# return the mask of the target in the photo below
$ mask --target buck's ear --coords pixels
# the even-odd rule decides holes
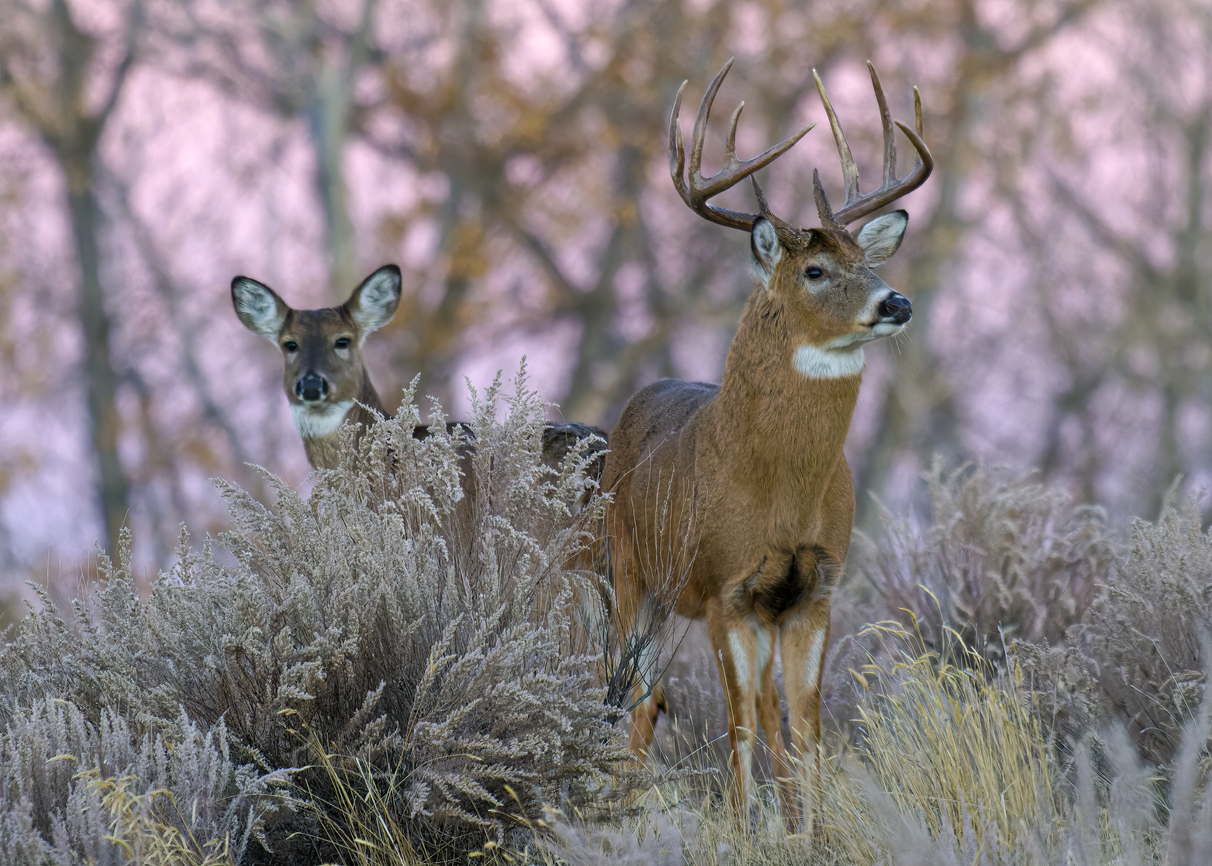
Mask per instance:
[[[290,310],[289,306],[283,301],[267,286],[253,279],[237,275],[233,280],[231,286],[232,299],[236,314],[244,325],[251,331],[276,343],[281,329]]]
[[[751,245],[754,269],[764,286],[769,287],[769,281],[772,276],[777,265],[781,259],[783,250],[775,229],[769,220],[759,216],[754,222],[751,232]]]
[[[364,336],[378,329],[392,319],[399,304],[401,293],[401,271],[395,264],[381,267],[368,277],[354,292],[345,305],[346,310],[361,330]]]
[[[855,240],[864,252],[868,265],[873,267],[881,264],[888,259],[898,250],[907,227],[908,215],[905,210],[898,210],[873,219],[859,230]]]

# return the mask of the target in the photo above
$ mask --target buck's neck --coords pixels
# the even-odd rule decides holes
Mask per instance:
[[[301,435],[309,462],[316,469],[335,469],[338,464],[338,447],[340,426],[347,421],[361,425],[366,429],[378,419],[377,413],[386,414],[380,399],[371,381],[367,370],[363,364],[361,384],[356,400],[326,405],[332,406],[330,417],[324,417],[320,423],[309,423],[309,417],[306,410],[296,404],[292,406],[296,428]]]
[[[759,479],[773,473],[783,477],[794,476],[810,483],[831,475],[840,459],[860,388],[862,354],[838,357],[832,365],[813,364],[811,349],[798,353],[805,341],[791,330],[782,300],[759,287],[748,301],[729,352],[720,391],[710,410],[718,447],[728,454],[738,470]]]

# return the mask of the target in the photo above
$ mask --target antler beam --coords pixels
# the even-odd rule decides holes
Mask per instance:
[[[921,100],[918,88],[914,86],[915,118],[916,131],[901,122],[892,120],[878,76],[872,63],[867,62],[880,112],[884,143],[883,180],[879,189],[860,195],[858,170],[853,158],[852,153],[821,80],[814,68],[813,75],[820,96],[828,116],[841,161],[846,187],[846,202],[841,210],[831,213],[822,193],[818,198],[818,207],[822,221],[844,226],[870,213],[907,194],[922,185],[933,170],[934,161],[922,138],[923,128]],[[901,130],[913,145],[917,154],[913,170],[905,178],[896,178],[896,148],[893,123]]]
[[[740,103],[731,116],[729,132],[725,147],[725,166],[709,179],[701,174],[701,159],[708,118],[713,101],[735,58],[731,57],[712,80],[701,101],[694,125],[692,147],[689,160],[689,176],[687,180],[685,159],[679,115],[686,82],[679,88],[670,119],[669,132],[669,164],[674,185],[684,202],[694,211],[710,221],[733,228],[749,231],[758,214],[741,212],[711,204],[707,200],[728,189],[778,158],[798,142],[815,124],[810,125],[749,160],[740,161],[736,158],[735,145],[737,125],[744,102]]]

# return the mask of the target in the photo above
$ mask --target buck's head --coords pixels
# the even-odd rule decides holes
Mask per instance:
[[[287,305],[271,288],[255,280],[238,275],[232,282],[231,291],[236,314],[248,329],[276,343],[284,358],[284,385],[297,431],[305,438],[324,438],[336,430],[357,399],[365,402],[372,392],[360,349],[366,337],[392,319],[401,295],[401,272],[395,265],[387,265],[372,273],[341,306],[316,310],[296,310]]]
[[[756,218],[750,235],[754,268],[766,292],[778,299],[787,328],[795,343],[792,361],[796,370],[809,378],[828,378],[860,372],[863,363],[862,344],[901,332],[912,315],[910,300],[892,289],[872,270],[897,251],[909,220],[905,211],[897,211],[872,219],[853,236],[842,227],[796,229],[767,214]]]
[[[685,83],[678,92],[670,122],[670,167],[675,186],[688,206],[710,221],[750,232],[754,267],[766,293],[778,301],[785,323],[796,342],[792,362],[798,371],[815,379],[857,374],[862,368],[862,344],[900,332],[911,317],[910,301],[892,289],[872,270],[897,252],[907,226],[908,216],[903,209],[874,218],[853,235],[845,227],[922,185],[934,166],[923,140],[920,98],[915,87],[916,130],[896,122],[918,152],[914,170],[904,178],[897,178],[893,125],[875,69],[868,63],[881,115],[884,135],[884,173],[881,188],[860,196],[857,166],[820,79],[813,73],[837,143],[847,188],[846,206],[834,213],[815,172],[813,185],[821,227],[798,229],[773,215],[755,178],[753,183],[760,207],[759,213],[742,213],[711,204],[707,200],[777,159],[813,127],[808,127],[744,163],[735,156],[735,133],[743,103],[734,111],[725,150],[726,165],[710,179],[701,175],[701,153],[711,104],[732,63],[730,59],[708,86],[695,120],[688,181],[678,116]]]

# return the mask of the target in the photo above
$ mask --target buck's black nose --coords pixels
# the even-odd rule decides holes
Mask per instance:
[[[324,399],[328,389],[327,383],[319,376],[313,372],[309,372],[298,380],[295,387],[296,394],[305,402],[316,402]]]
[[[911,304],[908,298],[894,292],[880,304],[878,312],[882,319],[891,318],[898,324],[902,324],[908,321],[912,316]]]

